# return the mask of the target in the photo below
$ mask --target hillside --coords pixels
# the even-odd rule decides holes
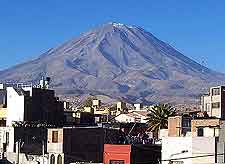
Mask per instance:
[[[147,104],[154,102],[174,102],[179,103],[194,102],[200,93],[209,86],[220,84],[225,80],[225,75],[214,71],[205,67],[185,56],[166,43],[160,40],[147,31],[137,26],[129,26],[117,23],[107,23],[85,33],[55,48],[53,48],[41,55],[36,59],[21,64],[0,72],[0,78],[2,82],[31,82],[36,83],[43,76],[50,76],[52,80],[51,85],[61,94],[90,95],[102,95],[114,99],[122,99],[129,102],[143,102]]]

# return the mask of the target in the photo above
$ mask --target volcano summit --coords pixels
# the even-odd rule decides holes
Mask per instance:
[[[137,26],[130,26],[118,23],[107,23],[85,33],[55,48],[51,49],[34,60],[21,64],[0,72],[0,78],[2,82],[14,81],[15,82],[31,82],[36,83],[43,76],[49,76],[52,80],[51,84],[53,88],[64,94],[79,94],[104,95],[114,99],[122,99],[129,102],[143,102],[150,105],[153,102],[179,102],[196,100],[197,96],[203,91],[202,88],[206,88],[213,85],[221,84],[225,79],[225,75],[212,70],[205,67],[185,56],[166,43],[160,40],[147,31]]]

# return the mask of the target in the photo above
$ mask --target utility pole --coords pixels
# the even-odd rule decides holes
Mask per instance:
[[[45,163],[45,144],[44,146],[45,143],[43,138],[42,143],[42,154],[43,160],[43,164]]]
[[[18,148],[17,153],[17,164],[19,164],[20,148],[21,140],[20,138],[17,142],[17,150]]]

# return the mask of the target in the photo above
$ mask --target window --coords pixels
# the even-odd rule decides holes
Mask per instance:
[[[191,127],[191,119],[189,118],[183,118],[182,123],[182,127]]]
[[[52,143],[58,143],[58,131],[52,131]]]
[[[183,118],[182,121],[182,134],[185,136],[187,132],[190,132],[191,130],[191,119],[189,118]]]
[[[205,106],[205,110],[206,112],[210,112],[210,103],[206,103]]]
[[[50,158],[50,164],[55,164],[55,156],[52,154]]]
[[[220,102],[215,102],[217,103],[212,103],[212,108],[220,108]]]
[[[198,127],[197,130],[197,136],[204,136],[204,131],[203,127]]]
[[[62,156],[60,155],[58,155],[57,160],[57,164],[62,164]]]
[[[8,146],[9,142],[9,132],[6,132],[6,143]]]
[[[213,88],[212,91],[212,96],[219,95],[220,95],[220,88]]]
[[[108,164],[125,164],[125,161],[123,160],[110,160],[110,163]]]

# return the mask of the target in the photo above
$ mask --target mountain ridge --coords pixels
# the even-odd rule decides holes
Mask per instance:
[[[102,25],[82,34],[78,37],[74,38],[55,48],[51,48],[36,59],[20,64],[5,70],[0,71],[0,77],[1,81],[32,82],[36,83],[43,76],[50,76],[52,79],[52,86],[57,90],[61,90],[60,93],[64,94],[63,89],[67,91],[76,91],[79,93],[102,94],[117,99],[122,99],[131,102],[158,102],[159,100],[167,102],[176,102],[188,101],[192,99],[196,99],[202,88],[206,88],[210,86],[223,83],[225,75],[205,67],[191,59],[185,56],[168,44],[158,39],[154,35],[140,27],[136,26],[130,26],[119,23],[112,22]]]

